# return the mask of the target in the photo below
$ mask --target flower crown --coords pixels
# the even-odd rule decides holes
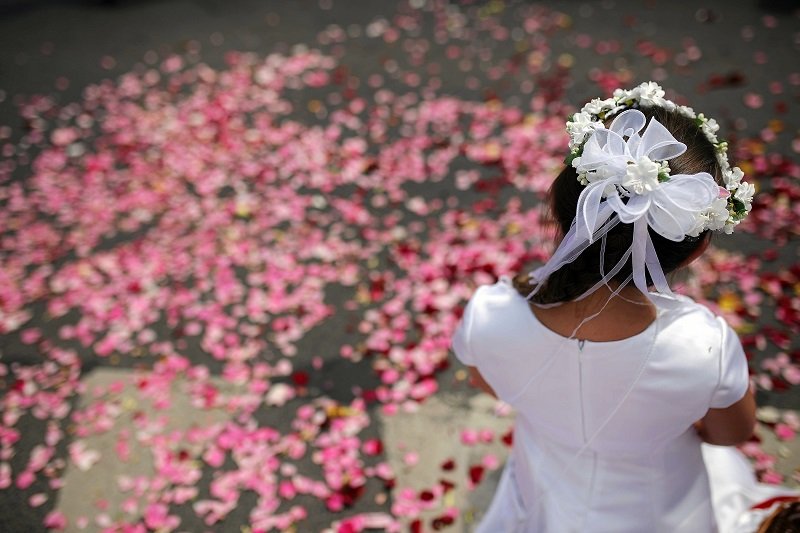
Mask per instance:
[[[676,112],[694,121],[715,149],[717,160],[722,172],[724,187],[719,187],[719,193],[710,203],[693,213],[695,223],[684,235],[697,236],[704,230],[722,230],[729,235],[751,209],[755,189],[753,185],[742,180],[743,174],[740,168],[730,166],[727,156],[728,143],[716,137],[719,126],[715,120],[696,113],[690,107],[678,105],[664,98],[665,91],[653,81],[642,84],[630,90],[616,89],[611,98],[591,100],[565,124],[570,140],[570,152],[565,161],[577,169],[579,181],[584,185],[608,179],[614,171],[623,173],[622,179],[610,180],[603,193],[603,199],[613,192],[626,197],[633,195],[648,195],[670,182],[671,177],[668,159],[675,157],[685,150],[685,145],[676,141],[667,130],[653,119],[657,126],[648,126],[640,137],[638,131],[645,126],[639,118],[627,117],[623,124],[607,129],[603,121],[616,115],[615,124],[626,111],[657,107]],[[604,158],[587,161],[584,152],[593,137],[593,152],[604,152]],[[641,141],[648,137],[648,130],[664,130],[649,134],[651,147],[646,154],[642,154]],[[678,152],[663,149],[668,143],[683,146]],[[669,189],[676,193],[675,187],[667,187],[662,193]],[[655,137],[662,139],[653,145]],[[605,135],[595,134],[603,130]],[[610,135],[615,130],[619,135]],[[626,139],[627,145],[620,144]]]

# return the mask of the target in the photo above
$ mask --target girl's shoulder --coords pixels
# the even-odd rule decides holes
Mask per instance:
[[[655,293],[652,295],[654,300],[662,311],[659,316],[666,321],[683,321],[688,320],[697,321],[697,325],[705,325],[717,329],[724,320],[705,305],[697,302],[690,297],[682,294],[664,295]]]
[[[495,316],[504,310],[508,312],[519,312],[522,310],[527,310],[527,302],[517,291],[513,286],[509,277],[501,276],[499,280],[493,284],[479,286],[475,291],[468,304],[469,310],[473,312],[487,311]],[[524,305],[520,305],[521,301]]]
[[[478,286],[472,298],[473,299],[492,301],[496,301],[497,303],[501,303],[510,296],[519,294],[513,286],[510,278],[506,276],[500,276],[500,278],[493,284],[482,285]]]
[[[478,340],[481,344],[488,339],[506,338],[509,334],[513,334],[517,328],[511,327],[511,323],[523,316],[520,312],[519,298],[507,278],[502,278],[497,282],[491,285],[482,285],[477,288],[467,304],[460,322],[454,333],[452,340],[452,349],[461,362],[467,365],[477,366],[478,360],[473,344]]]
[[[672,300],[659,315],[659,329],[664,345],[686,349],[690,348],[705,347],[704,351],[711,358],[718,361],[721,356],[723,361],[738,357],[742,350],[741,344],[735,331],[722,316],[716,314],[711,309],[687,296],[681,295],[669,296],[656,296],[660,298],[668,298]]]
[[[462,323],[469,336],[477,335],[482,337],[507,334],[518,329],[521,321],[525,321],[530,312],[526,301],[514,288],[509,278],[504,276],[492,285],[481,285],[476,289],[465,308]]]

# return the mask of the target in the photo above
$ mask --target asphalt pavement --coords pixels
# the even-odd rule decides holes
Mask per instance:
[[[541,45],[551,61],[542,77],[551,84],[535,89],[554,91],[566,105],[576,106],[608,87],[653,78],[719,120],[735,139],[761,139],[765,150],[796,160],[800,151],[800,18],[793,2],[735,2],[712,0],[702,2],[632,1],[472,2],[344,0],[258,1],[254,0],[74,1],[3,0],[0,4],[0,122],[3,145],[18,142],[30,132],[30,123],[20,117],[19,106],[35,95],[52,95],[61,106],[84,100],[88,87],[133,71],[145,71],[173,54],[223,70],[231,51],[250,52],[260,58],[301,45],[333,52],[348,79],[363,80],[352,89],[362,95],[378,90],[366,81],[418,47],[427,48],[425,71],[429,62],[438,64],[436,93],[470,101],[500,100],[510,107],[526,107],[532,95],[519,89],[524,86],[525,68],[507,78],[491,76],[492,64],[538,61],[512,39],[487,40],[475,48],[492,52],[466,69],[445,59],[455,53],[439,35],[443,21],[427,15],[407,28],[414,9],[464,15],[466,28],[496,17],[511,29],[522,7],[563,13],[551,29],[541,31]],[[463,370],[454,366],[439,373],[439,391],[416,409],[391,416],[377,407],[369,407],[372,423],[360,436],[381,439],[385,458],[396,474],[394,485],[423,491],[439,482],[443,463],[454,462],[447,479],[469,479],[469,465],[484,464],[487,473],[476,488],[462,482],[421,514],[423,530],[469,531],[488,503],[508,448],[498,437],[510,429],[513,417],[467,386]],[[0,530],[17,533],[44,531],[43,517],[57,510],[70,520],[66,531],[100,531],[96,520],[81,528],[81,517],[96,517],[111,508],[110,522],[119,517],[126,498],[118,486],[119,478],[151,475],[155,460],[144,449],[134,449],[127,463],[103,459],[88,470],[71,463],[62,469],[63,488],[39,478],[30,488],[0,488]],[[315,375],[315,359],[325,346],[353,345],[360,311],[342,307],[354,295],[354,288],[331,284],[323,295],[337,313],[298,341],[294,367],[311,375],[311,392],[346,404],[379,381],[369,364],[345,364],[337,354],[326,360],[324,375]],[[115,389],[124,411],[111,430],[84,437],[89,448],[111,458],[126,432],[137,431],[136,412],[167,417],[164,433],[234,420],[223,411],[197,413],[179,381],[173,384],[176,400],[164,410],[156,409],[127,385]],[[800,395],[795,384],[786,390],[759,390],[759,405],[772,409],[762,415],[764,449],[778,458],[775,469],[790,481],[800,464],[798,440],[777,441],[772,431],[776,418],[800,410]],[[91,404],[93,390],[106,389],[153,365],[136,357],[101,358],[89,348],[77,347],[82,361],[81,386],[68,402],[76,410]],[[295,531],[321,531],[338,519],[360,512],[386,512],[399,495],[373,482],[351,508],[339,513],[328,511],[319,499],[300,498],[309,515]],[[783,244],[769,243],[761,236],[744,233],[718,246],[744,254],[775,253],[768,267],[778,273],[798,265],[796,235]],[[240,531],[256,501],[245,493],[236,509],[215,525],[207,525],[189,507],[176,510],[182,521],[178,531]],[[20,433],[13,457],[3,457],[15,474],[23,469],[48,428],[36,417],[24,416],[15,424]],[[25,367],[43,362],[38,349],[14,331],[0,335],[0,362]],[[210,382],[220,391],[239,392],[223,375],[223,366],[190,341],[186,351],[208,363]],[[377,19],[404,30],[405,48],[366,38]],[[65,320],[49,322],[42,318],[47,295],[31,305],[34,325],[40,327],[44,337],[56,339]],[[474,446],[461,446],[465,424],[497,436]],[[413,184],[414,192],[429,202],[450,193],[436,184]],[[259,421],[287,429],[293,420],[275,409]],[[310,123],[326,121],[309,106],[297,106],[296,120]],[[74,425],[64,419],[61,429],[69,436],[55,448],[56,455],[66,459]],[[777,352],[797,353],[800,348],[793,336],[784,351],[770,345],[758,358],[774,357]],[[7,180],[25,182],[31,168],[20,163]],[[386,75],[382,87],[407,90],[406,82]],[[207,492],[214,470],[206,467],[198,483]],[[297,94],[297,103],[316,98],[314,87]],[[447,508],[456,509],[454,524],[441,520]],[[6,391],[15,386],[14,371],[1,382]],[[451,193],[466,202],[474,192],[459,189]],[[759,320],[770,326],[775,309],[769,308]],[[44,504],[30,506],[33,494],[47,495]]]

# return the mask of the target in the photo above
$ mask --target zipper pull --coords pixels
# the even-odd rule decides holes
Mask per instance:
[[[582,351],[584,347],[585,341],[586,340],[582,339],[577,341],[579,342],[578,343],[579,351]]]

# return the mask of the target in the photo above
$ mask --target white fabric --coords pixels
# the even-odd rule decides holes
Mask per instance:
[[[657,320],[644,331],[623,341],[595,342],[564,338],[543,326],[531,311],[527,302],[506,280],[479,289],[470,301],[452,343],[456,356],[467,365],[476,366],[498,395],[518,411],[512,457],[494,502],[478,531],[559,532],[709,532],[715,529],[708,478],[701,453],[701,442],[691,425],[713,407],[727,407],[742,398],[748,386],[747,362],[736,336],[724,321],[686,297],[672,297],[673,305],[659,307]],[[513,529],[507,523],[510,515],[516,516]]]
[[[755,505],[763,503],[777,497],[793,496],[798,497],[800,493],[787,487],[758,483],[747,459],[736,448],[713,446],[704,444],[702,449],[704,461],[709,475],[714,513],[721,533],[755,533],[761,522],[775,510],[775,506],[770,506],[765,509],[752,509]]]

